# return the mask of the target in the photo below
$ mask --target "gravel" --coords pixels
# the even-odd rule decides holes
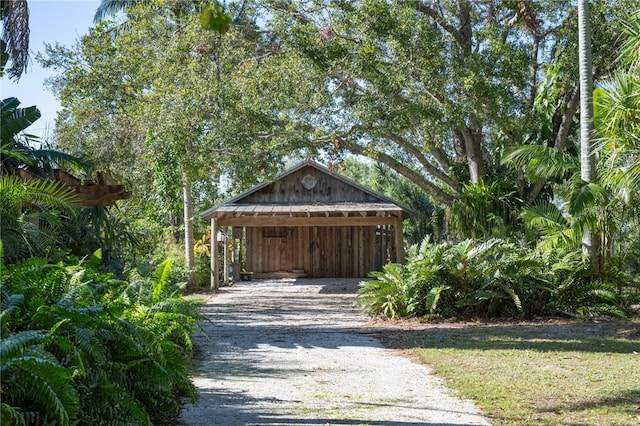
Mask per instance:
[[[193,377],[200,394],[198,404],[186,406],[178,422],[183,425],[468,425],[489,425],[471,401],[462,400],[444,386],[443,381],[431,374],[429,367],[417,363],[398,351],[384,348],[377,339],[354,303],[358,280],[333,279],[240,282],[234,287],[225,287],[209,298],[202,311],[212,321],[202,324],[209,338],[199,335],[194,338],[200,350],[199,361]]]

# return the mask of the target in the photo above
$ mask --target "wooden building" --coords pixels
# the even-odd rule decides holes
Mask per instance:
[[[338,277],[367,277],[370,271],[379,270],[388,262],[404,262],[402,220],[408,216],[405,209],[384,196],[373,191],[314,162],[306,161],[284,172],[272,181],[257,186],[202,213],[203,217],[211,221],[212,236],[223,235],[233,242],[224,246],[232,247],[231,254],[225,253],[225,264],[232,262],[235,280],[242,262],[246,265],[245,270],[253,273],[253,277],[304,276],[313,278]],[[218,256],[211,256],[212,287],[217,288],[220,268]],[[226,266],[223,277],[229,277]]]

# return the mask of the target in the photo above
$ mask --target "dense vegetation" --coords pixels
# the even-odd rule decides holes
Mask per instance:
[[[16,98],[2,100],[2,149],[0,185],[0,395],[0,423],[7,425],[79,424],[144,425],[169,421],[177,416],[186,401],[195,401],[197,392],[189,377],[188,364],[193,349],[191,337],[202,317],[197,304],[181,297],[184,286],[171,273],[171,260],[162,261],[156,268],[143,264],[117,274],[107,272],[112,266],[99,249],[92,253],[92,245],[115,247],[110,238],[128,239],[100,207],[79,208],[79,198],[61,182],[53,179],[54,169],[61,167],[88,168],[87,162],[59,151],[50,149],[34,149],[31,145],[33,138],[23,133],[40,115],[36,107],[22,108]],[[19,178],[25,171],[31,179]]]
[[[50,44],[37,60],[57,73],[47,82],[62,104],[53,139],[38,150],[25,130],[40,116],[36,107],[21,108],[15,97],[2,101],[2,174],[0,178],[2,423],[36,424],[161,422],[177,414],[183,402],[196,396],[185,370],[198,317],[196,305],[181,298],[182,289],[209,281],[205,225],[196,219],[199,211],[280,171],[285,164],[304,157],[325,158],[332,167],[404,203],[413,210],[406,224],[407,264],[386,266],[360,288],[362,307],[372,315],[438,317],[628,316],[637,313],[640,302],[640,13],[634,0],[591,1],[591,18],[579,26],[577,4],[561,1],[353,1],[287,0],[210,2],[162,0],[113,2],[103,0],[95,26],[72,47]],[[72,193],[49,179],[57,167],[83,178],[105,169],[132,189],[133,197],[114,206],[80,208]],[[1,0],[3,25],[2,66],[12,59],[11,77],[19,76],[26,62],[19,52],[25,34],[23,2]],[[591,70],[596,89],[581,99],[593,99],[593,120],[580,105],[578,37],[586,23],[591,31]],[[578,118],[593,124],[593,144],[578,133]],[[15,177],[23,169],[42,180],[24,181]],[[594,155],[581,158],[586,141]]]
[[[637,206],[640,163],[637,119],[640,114],[640,82],[638,72],[640,12],[622,22],[618,68],[594,91],[595,157],[596,180],[587,183],[582,179],[580,160],[570,151],[554,146],[532,143],[506,148],[501,158],[501,164],[513,166],[533,187],[546,180],[550,193],[536,200],[524,200],[515,195],[518,189],[497,178],[492,181],[464,187],[461,197],[451,206],[450,237],[474,238],[455,244],[438,242],[440,235],[436,234],[413,246],[406,265],[388,265],[383,272],[374,272],[370,282],[362,283],[360,303],[369,313],[393,318],[401,316],[519,316],[562,315],[588,317],[603,315],[621,317],[637,314],[640,301],[639,237],[640,212]],[[590,244],[585,247],[585,235],[589,236]]]
[[[182,289],[169,283],[170,261],[164,262],[154,271],[143,271],[129,281],[117,280],[113,275],[100,273],[101,259],[95,255],[82,261],[75,259],[54,263],[45,258],[32,257],[12,265],[2,265],[1,300],[1,347],[2,397],[1,414],[2,424],[123,424],[150,424],[175,418],[186,400],[196,400],[197,392],[188,375],[187,361],[192,351],[191,336],[200,318],[195,304],[180,297]]]

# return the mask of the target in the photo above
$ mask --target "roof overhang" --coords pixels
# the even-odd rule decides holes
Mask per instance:
[[[391,225],[407,216],[406,211],[392,203],[344,203],[322,204],[227,204],[219,206],[216,210],[209,213],[208,219],[215,218],[220,226],[356,226]]]

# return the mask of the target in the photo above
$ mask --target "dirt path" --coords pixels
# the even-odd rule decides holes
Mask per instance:
[[[458,399],[444,387],[442,381],[431,375],[428,367],[413,362],[396,351],[383,348],[363,325],[367,321],[353,304],[358,280],[281,280],[244,282],[233,288],[224,288],[204,306],[203,311],[212,321],[204,326],[210,338],[195,337],[202,351],[200,363],[194,377],[201,396],[198,405],[186,407],[180,420],[183,425],[468,425],[488,425],[471,402]]]

